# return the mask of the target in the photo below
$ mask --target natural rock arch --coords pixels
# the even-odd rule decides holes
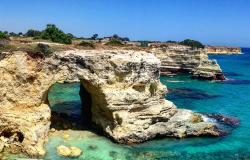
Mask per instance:
[[[17,147],[31,156],[45,155],[44,144],[46,142],[50,126],[50,118],[51,114],[48,102],[48,92],[50,87],[55,83],[59,81],[72,81],[79,79],[81,84],[91,96],[92,103],[91,108],[91,119],[92,123],[99,127],[105,134],[117,142],[129,144],[134,143],[139,143],[153,138],[157,136],[162,136],[183,137],[188,136],[211,135],[219,136],[221,132],[217,129],[215,124],[203,121],[200,114],[196,114],[187,110],[178,110],[172,102],[165,100],[166,87],[161,84],[159,80],[160,72],[160,61],[150,53],[135,51],[89,51],[73,50],[75,51],[56,52],[53,56],[45,58],[33,58],[28,54],[23,52],[3,53],[1,57],[0,64],[0,135],[4,136],[7,131],[14,135],[18,135],[22,140],[10,142],[12,147]]]

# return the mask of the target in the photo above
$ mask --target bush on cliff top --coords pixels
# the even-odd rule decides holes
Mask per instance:
[[[32,29],[29,29],[25,34],[25,36],[30,37],[39,37],[41,35],[41,31],[36,30]]]
[[[9,38],[6,34],[6,33],[0,31],[0,50],[2,50],[6,49],[6,48],[9,43]]]
[[[3,32],[0,31],[0,40],[8,40],[8,36]]]
[[[43,31],[42,32],[40,36],[41,39],[50,40],[53,42],[67,44],[71,44],[72,42],[72,38],[69,34],[65,34],[63,31],[56,27],[56,25],[52,24],[48,24],[45,30]]]
[[[36,45],[36,46],[28,48],[26,48],[26,52],[33,58],[39,58],[50,57],[48,56],[52,55],[53,51],[50,47],[51,46],[44,44],[40,43]]]
[[[91,42],[83,41],[79,43],[79,46],[86,48],[95,48],[95,45]]]
[[[110,41],[105,44],[105,45],[116,46],[123,46],[124,45],[120,40],[116,39],[111,39]]]
[[[192,47],[192,49],[204,48],[204,46],[201,42],[189,39],[187,39],[185,40],[180,42],[179,44]]]

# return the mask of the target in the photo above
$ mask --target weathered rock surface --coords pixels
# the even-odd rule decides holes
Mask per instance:
[[[57,154],[61,156],[66,157],[74,158],[79,157],[82,153],[81,149],[77,147],[69,147],[62,145],[61,145],[57,147]]]
[[[159,79],[161,66],[160,61],[152,54],[144,52],[134,51],[91,51],[73,50],[71,51],[59,52],[50,57],[44,58],[32,58],[26,53],[22,52],[8,53],[2,54],[0,61],[0,135],[9,139],[14,135],[16,135],[11,143],[30,156],[42,156],[45,154],[44,147],[49,132],[51,112],[49,107],[48,94],[50,87],[57,82],[80,80],[81,86],[81,91],[80,95],[85,98],[83,104],[85,113],[91,122],[101,129],[108,136],[115,140],[116,142],[128,144],[142,142],[160,136],[182,137],[206,135],[219,136],[222,132],[216,128],[216,124],[209,122],[204,122],[200,116],[188,110],[178,110],[174,104],[164,98],[167,91],[166,87],[160,83]]]
[[[239,47],[234,47],[218,46],[206,46],[205,49],[208,54],[230,54],[228,55],[233,54],[241,54],[242,52],[241,53],[241,48]]]
[[[215,60],[210,60],[205,50],[180,49],[171,49],[159,47],[157,48],[153,48],[152,50],[155,54],[161,61],[161,71],[162,75],[166,75],[182,73],[191,73],[195,78],[209,80],[224,80],[225,78],[220,67]]]

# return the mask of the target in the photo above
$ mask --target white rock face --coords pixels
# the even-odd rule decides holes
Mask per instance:
[[[17,52],[10,54],[6,53],[1,55],[0,64],[0,136],[11,135],[17,135],[16,139],[9,142],[19,148],[31,156],[42,156],[45,154],[44,147],[50,127],[50,121],[51,113],[48,100],[48,93],[51,86],[57,82],[70,81],[74,81],[79,80],[81,84],[81,96],[90,95],[88,101],[86,113],[92,124],[100,128],[105,134],[113,139],[117,142],[126,144],[139,143],[160,136],[184,137],[189,136],[210,135],[219,136],[221,132],[216,128],[215,124],[198,120],[192,120],[198,116],[187,110],[178,110],[172,102],[165,100],[166,88],[159,80],[160,74],[160,60],[150,53],[135,51],[122,51],[124,50],[102,51],[97,50],[91,51],[73,50],[64,52],[56,52],[53,56],[45,58],[33,58],[26,53],[22,52]]]
[[[153,49],[152,50],[154,54],[161,60],[161,67],[162,75],[166,75],[180,73],[191,73],[195,78],[209,80],[224,80],[225,78],[220,67],[215,60],[210,60],[205,50],[193,50],[189,49],[183,50],[173,49],[155,48]]]

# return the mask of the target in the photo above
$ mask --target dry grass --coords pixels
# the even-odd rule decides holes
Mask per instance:
[[[62,51],[78,49],[84,50],[88,50],[91,48],[86,47],[82,47],[78,45],[82,42],[82,39],[73,39],[72,44],[69,45],[56,43],[46,40],[35,39],[35,40],[31,37],[11,37],[8,45],[4,46],[5,47],[0,47],[0,52],[6,51],[4,52],[23,51],[27,51],[32,50],[38,45],[36,44],[43,43],[49,45],[53,50],[54,51]],[[115,50],[119,49],[128,50],[143,51],[147,51],[150,49],[148,48],[144,48],[137,46],[136,46],[129,44],[125,44],[121,46],[115,46],[105,45],[105,42],[101,42],[92,40],[85,40],[88,42],[93,44],[94,46],[95,47],[90,49],[101,50]]]

